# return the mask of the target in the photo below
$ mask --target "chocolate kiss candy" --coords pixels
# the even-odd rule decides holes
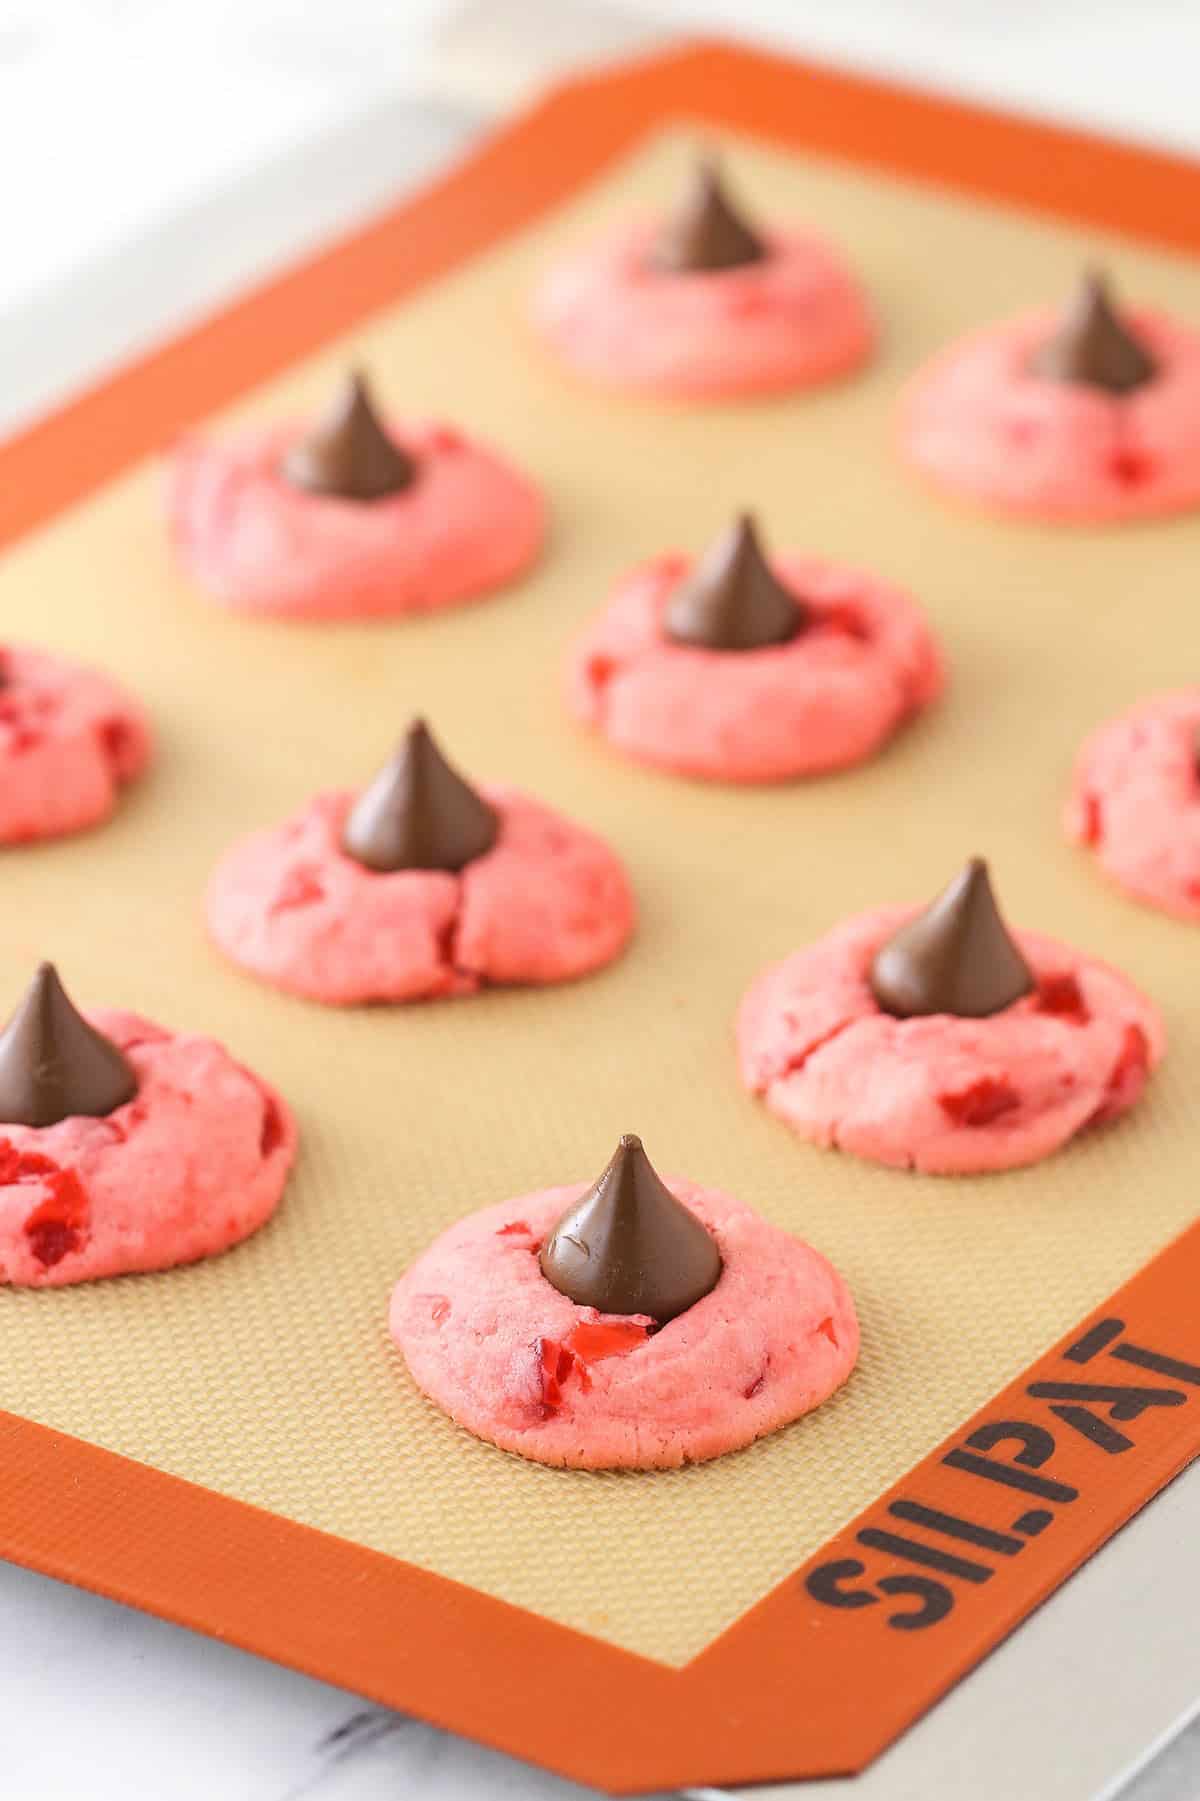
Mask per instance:
[[[797,635],[806,622],[806,609],[776,579],[764,557],[752,518],[744,513],[712,546],[670,598],[663,619],[665,634],[675,641],[709,649],[732,651],[751,650],[785,642]]]
[[[662,1324],[682,1313],[714,1288],[723,1267],[714,1240],[700,1221],[669,1192],[652,1167],[637,1136],[625,1135],[600,1179],[558,1222],[540,1250],[540,1267],[549,1282],[574,1302],[609,1314],[645,1314]]]
[[[974,857],[928,909],[907,924],[875,954],[869,977],[875,997],[883,1011],[899,1017],[940,1014],[971,1018],[988,1016],[1006,1008],[1034,988],[1032,973],[1000,917],[984,860]]]
[[[1127,393],[1152,379],[1158,370],[1154,359],[1122,322],[1114,308],[1103,276],[1094,272],[1085,275],[1054,336],[1035,351],[1028,364],[1033,373],[1049,379],[1090,385],[1114,394]]]
[[[416,478],[416,465],[387,434],[375,412],[363,376],[357,372],[346,380],[329,414],[307,439],[290,449],[281,465],[286,479],[295,486],[319,494],[360,501],[375,500],[408,488]]]
[[[423,721],[413,723],[397,756],[385,766],[359,798],[346,820],[341,845],[347,854],[370,869],[386,872],[408,869],[457,871],[492,848],[500,828],[496,813],[446,762]]]
[[[767,255],[766,245],[732,207],[713,160],[701,157],[695,165],[689,187],[677,209],[661,227],[648,258],[654,268],[673,273],[717,271],[762,261]]]
[[[120,1049],[86,1022],[69,999],[52,964],[43,962],[0,1038],[0,1121],[44,1128],[72,1116],[104,1117],[133,1098],[138,1088],[136,1073]]]

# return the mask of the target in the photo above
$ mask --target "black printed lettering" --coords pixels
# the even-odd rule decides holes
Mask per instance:
[[[994,1572],[990,1567],[957,1557],[921,1542],[875,1528],[867,1528],[856,1535],[858,1542],[869,1547],[886,1551],[905,1560],[929,1567],[973,1583],[982,1583],[990,1579]]]
[[[1032,1473],[1052,1456],[1056,1445],[1052,1434],[1043,1427],[1019,1420],[1003,1420],[985,1423],[969,1435],[965,1443],[973,1449],[954,1448],[942,1458],[945,1464],[979,1477],[1053,1502],[1066,1503],[1078,1499],[1078,1491],[1069,1485]],[[1010,1441],[1015,1441],[1020,1447],[1011,1462],[974,1454],[979,1451],[988,1452]]]
[[[836,1558],[812,1570],[804,1580],[808,1593],[823,1605],[844,1610],[865,1610],[888,1598],[910,1598],[914,1604],[885,1609],[881,1617],[890,1629],[906,1632],[924,1629],[946,1617],[963,1597],[953,1584],[984,1585],[1004,1569],[949,1547],[965,1546],[1000,1559],[1012,1559],[1056,1521],[1055,1507],[1078,1501],[1080,1490],[1045,1471],[1063,1437],[1042,1424],[1010,1418],[985,1421],[942,1457],[941,1464],[1042,1503],[1025,1506],[1006,1530],[911,1498],[887,1502],[887,1518],[922,1532],[919,1537],[869,1524],[855,1533],[856,1545],[918,1568],[875,1577],[859,1556]],[[1118,1427],[1134,1422],[1151,1409],[1176,1409],[1190,1398],[1185,1389],[1173,1386],[1097,1381],[1039,1380],[1024,1390],[1030,1399],[1047,1405],[1055,1419],[1109,1456],[1134,1451],[1136,1441]],[[1200,1366],[1133,1344],[1124,1338],[1125,1321],[1112,1316],[1094,1323],[1061,1354],[1067,1364],[1089,1364],[1102,1355],[1169,1382],[1200,1389]]]
[[[1103,1350],[1124,1331],[1124,1321],[1110,1317],[1093,1327],[1064,1352],[1065,1358],[1073,1362],[1086,1363]]]
[[[1194,1386],[1200,1386],[1200,1366],[1162,1355],[1129,1342],[1114,1345],[1110,1353],[1114,1358],[1176,1381],[1182,1381]],[[1114,1317],[1097,1323],[1064,1353],[1066,1359],[1084,1364],[1114,1343],[1124,1330],[1124,1322]]]
[[[805,1580],[806,1591],[815,1599],[825,1605],[841,1609],[857,1609],[877,1604],[879,1597],[868,1588],[845,1588],[844,1583],[865,1574],[865,1565],[858,1558],[843,1558],[821,1565],[810,1572]]]
[[[972,1544],[980,1548],[1011,1556],[1025,1548],[1022,1540],[915,1502],[901,1500],[889,1506],[888,1512],[894,1517]]]
[[[943,1584],[933,1579],[916,1575],[897,1575],[881,1578],[878,1587],[888,1595],[911,1594],[922,1597],[922,1607],[892,1613],[886,1616],[886,1623],[893,1629],[908,1631],[921,1629],[935,1624],[950,1612],[954,1604],[954,1595]]]
[[[1173,1407],[1185,1404],[1188,1397],[1181,1390],[1063,1382],[1038,1382],[1030,1385],[1026,1392],[1032,1397],[1072,1402],[1105,1404],[1113,1420],[1124,1422],[1135,1420],[1150,1407],[1159,1406]]]
[[[1108,1454],[1118,1454],[1133,1448],[1133,1440],[1121,1433],[1084,1407],[1058,1404],[1051,1407],[1052,1412],[1084,1437]]]
[[[1200,1385],[1200,1366],[1194,1365],[1161,1355],[1130,1343],[1122,1343],[1115,1348],[1111,1354],[1115,1358],[1171,1379],[1194,1385]]]
[[[967,1444],[975,1449],[989,1451],[1010,1439],[1019,1442],[1023,1448],[1011,1460],[1017,1464],[1037,1468],[1046,1463],[1053,1454],[1056,1442],[1045,1428],[1022,1421],[1009,1421],[988,1422],[977,1429],[967,1439]]]

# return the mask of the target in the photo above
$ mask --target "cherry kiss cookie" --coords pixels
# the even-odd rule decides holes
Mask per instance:
[[[803,1137],[883,1163],[938,1174],[978,1173],[1037,1162],[1089,1125],[1114,1117],[1134,1104],[1165,1047],[1162,1023],[1155,1007],[1115,970],[1036,933],[1009,934],[998,914],[984,863],[975,859],[925,913],[888,906],[860,914],[761,975],[744,997],[736,1025],[742,1080]]]
[[[911,716],[937,697],[945,679],[936,641],[911,598],[870,576],[808,558],[782,557],[767,565],[751,520],[745,516],[697,562],[677,555],[663,555],[627,574],[598,618],[583,631],[570,656],[565,697],[572,713],[633,759],[681,773],[725,782],[762,783],[828,771],[869,758]]]
[[[678,212],[662,225],[635,223],[574,254],[549,272],[534,299],[535,326],[566,362],[588,379],[672,401],[707,401],[816,385],[861,365],[874,345],[874,326],[861,289],[834,249],[814,234],[791,230],[759,235],[733,210],[711,162],[700,162]]]
[[[292,1117],[279,1095],[208,1038],[173,1034],[128,1012],[100,1010],[85,1019],[72,1005],[51,966],[44,963],[0,1040],[0,1283],[46,1288],[129,1272],[159,1270],[191,1262],[241,1242],[271,1217],[282,1194],[297,1142]]]
[[[7,647],[0,654],[0,841],[11,844],[58,837],[95,825],[111,816],[122,788],[138,776],[149,761],[152,747],[149,723],[137,702],[104,674],[44,651],[22,647]]]
[[[901,407],[900,444],[908,463],[946,492],[993,508],[1043,521],[1110,522],[1173,512],[1200,505],[1200,333],[1162,313],[1143,309],[1119,317],[1099,276],[1087,277],[1061,323],[1043,309],[987,328],[951,346],[916,376]]]
[[[1095,730],[1080,748],[1064,818],[1068,838],[1093,850],[1102,869],[1118,885],[1142,901],[1183,918],[1200,920],[1200,686],[1152,696]]]
[[[301,619],[357,618],[422,613],[462,603],[509,582],[535,559],[543,539],[545,510],[540,491],[488,448],[443,425],[381,426],[360,376],[348,382],[329,419],[309,437],[290,424],[251,433],[231,444],[186,441],[176,456],[169,498],[170,526],[177,553],[190,574],[211,597],[239,611]]]
[[[713,1458],[743,1446],[814,1409],[848,1378],[858,1356],[859,1330],[852,1300],[843,1280],[823,1257],[725,1193],[681,1178],[660,1181],[637,1138],[625,1136],[598,1183],[548,1189],[474,1213],[442,1234],[398,1282],[391,1301],[389,1328],[419,1388],[459,1424],[486,1441],[541,1463],[587,1469],[668,1468]]]
[[[634,927],[634,900],[621,862],[601,840],[542,804],[506,786],[475,792],[446,763],[423,723],[413,725],[399,754],[361,795],[337,791],[316,796],[299,814],[238,844],[221,860],[209,885],[207,915],[211,937],[234,962],[281,989],[326,1003],[397,1002],[471,993],[486,985],[551,983],[577,977],[610,961],[622,950]]]

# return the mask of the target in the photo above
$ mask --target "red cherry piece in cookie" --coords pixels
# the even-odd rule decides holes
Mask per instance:
[[[1039,1011],[1061,1017],[1075,1024],[1083,1025],[1089,1022],[1091,1016],[1075,976],[1068,972],[1043,975],[1038,982],[1036,1004]]]
[[[1004,1078],[982,1077],[963,1090],[938,1095],[938,1103],[953,1124],[971,1127],[985,1126],[1020,1106],[1020,1096]]]
[[[628,1352],[645,1342],[649,1336],[648,1327],[637,1320],[601,1320],[591,1321],[582,1320],[572,1327],[565,1340],[566,1347],[585,1362],[593,1362],[614,1355]]]
[[[79,1249],[84,1241],[89,1209],[87,1197],[79,1178],[73,1170],[50,1166],[54,1173],[45,1177],[50,1191],[47,1197],[26,1219],[24,1228],[33,1256],[45,1267],[56,1265],[68,1254]]]
[[[9,1140],[0,1140],[0,1185],[7,1185],[53,1173],[59,1168],[52,1160],[37,1152],[19,1151]]]
[[[871,641],[872,633],[861,611],[850,603],[838,603],[821,609],[814,614],[813,622],[815,626],[840,633],[858,642],[866,643]]]
[[[1145,485],[1154,474],[1156,465],[1153,458],[1145,453],[1129,448],[1121,448],[1111,454],[1107,465],[1109,473],[1122,487],[1131,488]]]
[[[129,722],[118,717],[113,717],[104,721],[97,729],[104,752],[115,772],[119,773],[124,769],[133,737]]]
[[[540,1410],[543,1418],[549,1418],[560,1408],[562,1401],[562,1389],[575,1365],[575,1359],[571,1351],[561,1342],[551,1337],[542,1337],[535,1341],[534,1349],[541,1386]]]
[[[1088,793],[1083,798],[1083,822],[1082,833],[1083,841],[1089,845],[1099,844],[1103,834],[1103,822],[1101,804],[1096,794]]]

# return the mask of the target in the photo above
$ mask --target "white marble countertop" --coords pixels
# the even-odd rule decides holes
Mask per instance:
[[[364,1703],[336,1689],[37,1574],[0,1563],[0,1793],[9,1801],[297,1801],[392,1801],[411,1794],[432,1801],[569,1801],[588,1792],[500,1755]]]
[[[579,0],[325,0],[0,0],[0,148],[4,180],[5,257],[0,264],[0,429],[16,425],[328,235],[366,215],[463,144],[484,120],[578,54],[607,52],[682,27],[749,32],[811,55],[1200,153],[1195,77],[1200,61],[1200,7],[1188,0],[1060,0],[1002,6],[988,0],[633,0],[603,14]],[[381,1801],[384,1796],[563,1799],[585,1791],[364,1704],[334,1689],[26,1571],[0,1564],[0,1795],[15,1801]],[[1097,1757],[1053,1778],[1054,1801],[1108,1796],[1154,1733],[1165,1733],[1200,1693],[1200,1645],[1177,1613],[1195,1619],[1195,1592],[1173,1607],[1158,1555],[1166,1535],[1182,1546],[1200,1498],[1200,1471],[1190,1473],[1022,1629],[1042,1680],[1025,1703],[1012,1640],[883,1761],[869,1783],[872,1801],[977,1801],[974,1725],[982,1704],[994,1726],[987,1801],[1044,1801],[1026,1728],[1052,1704],[1097,1710]],[[1080,1640],[1088,1609],[1122,1579],[1136,1625],[1138,1658]],[[1184,1742],[1136,1791],[1137,1801],[1181,1801],[1200,1792],[1198,1748]],[[1140,1698],[1141,1740],[1122,1712],[1142,1670]],[[1139,1655],[1171,1644],[1160,1670]]]

